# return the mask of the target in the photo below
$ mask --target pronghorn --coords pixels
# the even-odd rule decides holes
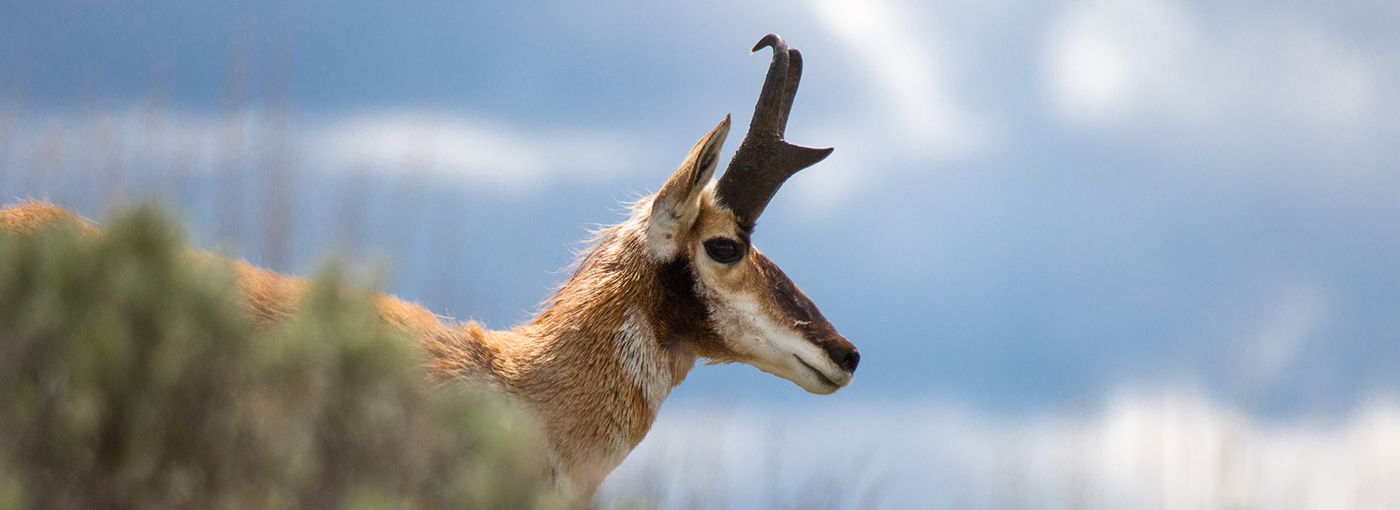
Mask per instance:
[[[775,51],[747,134],[720,180],[712,179],[731,123],[728,116],[698,142],[658,193],[636,201],[627,220],[601,231],[574,271],[531,322],[507,331],[487,331],[475,323],[444,323],[423,308],[383,295],[376,297],[375,311],[381,318],[415,338],[428,353],[432,372],[444,379],[480,379],[511,394],[535,414],[546,437],[559,487],[575,497],[586,498],[646,435],[663,401],[701,358],[717,363],[742,362],[791,381],[811,393],[828,394],[850,383],[860,358],[858,350],[835,330],[810,300],[750,242],[755,223],[781,184],[795,172],[823,160],[832,150],[794,146],[782,138],[802,69],[801,54],[770,33],[752,51],[770,47]],[[244,304],[255,324],[267,327],[293,312],[307,283],[237,262],[235,266]],[[0,211],[0,228],[23,233],[57,222],[83,223],[50,205],[32,202]]]

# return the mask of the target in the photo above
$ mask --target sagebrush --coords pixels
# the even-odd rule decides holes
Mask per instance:
[[[22,237],[0,233],[0,508],[86,509],[125,508],[259,509],[388,508],[550,508],[559,506],[531,421],[503,400],[465,384],[434,384],[426,380],[417,348],[372,317],[369,294],[345,284],[334,269],[323,272],[295,315],[272,329],[254,329],[238,304],[238,290],[227,260],[190,253],[176,227],[154,207],[144,207],[116,217],[101,236],[65,227]]]

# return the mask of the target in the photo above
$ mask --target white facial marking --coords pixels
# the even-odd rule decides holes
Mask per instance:
[[[623,372],[643,394],[652,412],[656,412],[671,390],[673,378],[670,367],[658,345],[651,327],[640,315],[630,311],[615,335],[617,354]]]
[[[711,297],[710,304],[722,336],[726,338],[734,349],[749,356],[746,362],[763,371],[791,381],[812,393],[831,393],[851,382],[852,375],[838,367],[820,347],[809,341],[793,328],[785,327],[768,316],[754,299],[741,293],[731,293],[708,288],[704,291]],[[795,325],[800,325],[802,321],[794,321]]]

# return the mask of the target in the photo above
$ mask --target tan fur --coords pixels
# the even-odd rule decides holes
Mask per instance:
[[[67,212],[46,202],[29,199],[15,206],[0,210],[0,229],[20,235],[29,235],[39,231],[61,225],[78,228],[88,233],[96,233],[96,229]]]
[[[607,474],[646,436],[662,400],[683,381],[699,357],[718,362],[745,362],[798,383],[810,391],[828,393],[849,382],[853,366],[843,372],[820,346],[854,350],[772,263],[751,247],[742,261],[725,266],[706,257],[702,242],[718,235],[740,239],[747,245],[748,234],[727,209],[715,203],[711,181],[729,122],[728,118],[697,143],[681,166],[658,194],[636,202],[627,221],[599,232],[590,250],[581,258],[572,277],[560,287],[533,321],[508,331],[487,331],[474,323],[445,323],[423,308],[389,296],[375,297],[375,315],[414,338],[429,355],[431,372],[442,379],[481,379],[515,396],[536,414],[550,447],[562,486],[576,497],[588,498]],[[295,312],[307,282],[234,262],[244,306],[255,325],[268,327]],[[30,201],[0,211],[0,227],[23,235],[57,224],[70,224],[94,233],[96,229],[48,203]]]

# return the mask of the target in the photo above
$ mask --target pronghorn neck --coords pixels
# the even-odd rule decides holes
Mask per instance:
[[[648,248],[645,218],[650,214],[649,200],[642,200],[628,220],[598,233],[590,248],[580,259],[572,277],[558,289],[535,320],[520,331],[554,339],[560,347],[577,345],[601,353],[607,352],[623,362],[622,370],[608,373],[643,382],[662,372],[672,377],[671,386],[681,383],[696,357],[688,345],[698,338],[711,334],[707,311],[697,295],[694,273],[687,258],[674,256],[671,260],[658,260]],[[681,362],[682,371],[668,365],[655,370],[642,366],[655,362]],[[611,352],[599,346],[612,346]]]
[[[592,248],[580,260],[573,276],[560,288],[533,322],[510,331],[480,333],[478,341],[493,350],[495,359],[488,374],[533,409],[551,441],[557,464],[568,485],[578,488],[594,488],[646,435],[664,398],[686,377],[697,358],[685,341],[708,329],[693,318],[706,315],[695,293],[694,275],[686,261],[659,262],[646,251],[644,210],[627,221],[600,232]]]

